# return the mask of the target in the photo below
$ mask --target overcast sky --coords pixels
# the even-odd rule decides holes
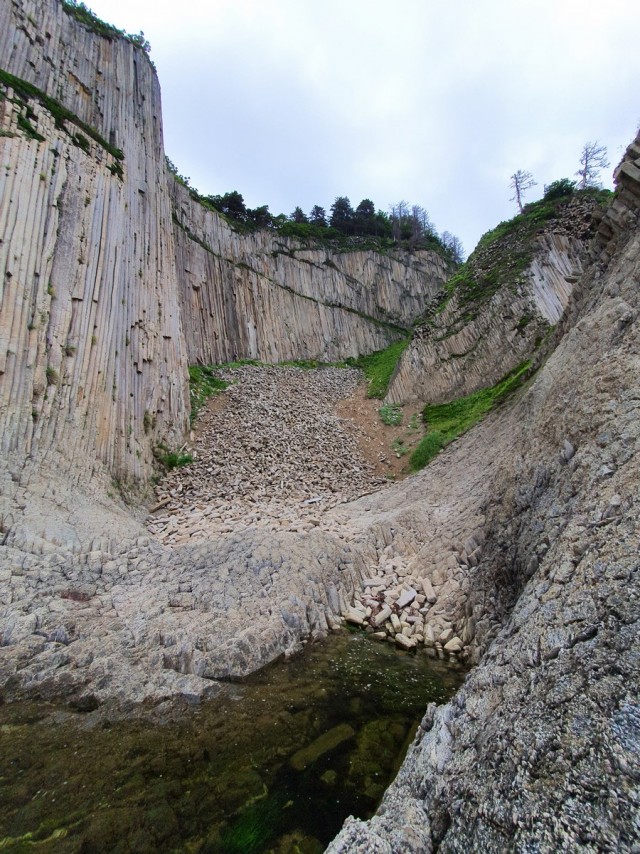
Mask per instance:
[[[365,197],[384,210],[400,199],[426,207],[437,229],[458,235],[469,253],[482,233],[516,212],[508,185],[510,175],[518,169],[530,170],[538,183],[527,199],[541,196],[544,184],[575,173],[583,143],[596,139],[607,146],[612,167],[602,174],[603,183],[611,188],[611,172],[640,123],[640,52],[637,45],[637,4],[631,0],[608,0],[594,5],[585,0],[343,0],[216,0],[172,3],[153,0],[88,0],[88,5],[103,19],[131,32],[145,31],[162,86],[166,153],[205,195],[240,190],[250,208],[267,203],[272,213],[291,213],[297,204],[308,212],[315,203],[329,209],[336,196],[348,195],[354,207]]]

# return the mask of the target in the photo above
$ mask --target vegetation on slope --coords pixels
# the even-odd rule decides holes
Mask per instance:
[[[385,349],[367,355],[346,359],[348,365],[362,369],[369,383],[367,395],[370,398],[384,398],[391,378],[399,359],[409,343],[409,339],[407,338],[392,344]]]
[[[524,206],[523,212],[510,220],[503,222],[482,236],[475,250],[445,286],[445,296],[438,307],[437,313],[442,312],[454,294],[457,298],[460,316],[458,320],[467,320],[474,316],[480,304],[488,300],[503,287],[517,288],[521,276],[533,259],[535,234],[555,220],[564,220],[568,212],[568,206],[577,204],[580,200],[593,201],[603,206],[609,203],[611,195],[610,191],[593,188],[577,190],[574,183],[565,178],[548,186],[542,199]]]
[[[20,116],[18,120],[19,125],[27,135],[39,141],[45,140],[30,123],[35,119],[35,115],[26,102],[30,99],[37,101],[53,116],[56,127],[66,131],[72,138],[75,144],[87,151],[89,145],[87,140],[79,133],[72,134],[66,126],[67,121],[82,130],[118,161],[124,160],[124,153],[101,136],[97,130],[86,123],[57,101],[32,84],[5,71],[0,68],[0,85],[12,89],[18,102],[26,108],[25,114]],[[118,163],[113,165],[121,178],[123,170]]]
[[[195,365],[189,366],[189,382],[191,413],[191,422],[193,423],[199,411],[209,397],[228,387],[229,383],[216,376],[214,367]]]
[[[409,460],[410,468],[414,471],[424,468],[437,454],[440,450],[479,421],[492,409],[507,398],[512,393],[523,385],[530,375],[531,361],[525,361],[504,377],[495,385],[478,391],[472,394],[444,404],[426,405],[422,416],[428,431],[416,448]]]

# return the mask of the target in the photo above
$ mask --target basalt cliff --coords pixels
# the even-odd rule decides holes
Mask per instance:
[[[486,242],[455,277],[436,253],[339,252],[262,232],[243,234],[195,199],[165,167],[159,82],[144,50],[123,37],[95,33],[54,0],[4,0],[0,5],[0,520],[0,686],[3,699],[56,696],[91,705],[153,703],[180,695],[194,701],[341,625],[346,615],[376,616],[375,590],[393,582],[398,599],[421,603],[407,618],[397,613],[399,637],[475,665],[451,703],[427,710],[404,764],[371,822],[349,821],[329,850],[361,852],[635,850],[639,844],[640,712],[638,705],[638,526],[640,202],[640,140],[631,145],[616,173],[617,193],[605,212],[583,201],[569,201],[526,237],[517,229]],[[346,435],[332,415],[318,422],[313,405],[329,409],[356,377],[327,370],[315,383],[306,415],[304,381],[290,368],[297,406],[276,442],[246,434],[245,458],[284,454],[298,423],[307,424],[326,461],[340,456],[341,501],[293,495],[301,509],[293,524],[266,524],[257,512],[170,546],[142,525],[156,447],[179,448],[189,439],[188,366],[248,358],[269,362],[308,358],[333,361],[377,350],[404,336],[418,317],[421,321],[389,387],[388,402],[450,400],[489,385],[526,360],[535,373],[515,397],[449,446],[420,474],[346,502],[362,472],[336,450]],[[202,483],[219,477],[231,502],[244,496],[242,475],[226,475],[223,460],[204,461]],[[281,406],[277,395],[246,369],[246,389],[257,388],[256,426],[263,406]],[[200,512],[201,493],[183,510],[189,518]]]

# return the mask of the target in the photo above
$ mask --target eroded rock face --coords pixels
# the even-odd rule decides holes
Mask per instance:
[[[255,358],[272,363],[292,359],[315,359],[334,361],[381,349],[407,333],[427,302],[433,299],[450,273],[450,266],[435,252],[427,251],[381,254],[371,251],[340,252],[308,247],[304,243],[263,230],[252,234],[237,234],[222,217],[193,200],[186,189],[168,174],[172,203],[177,260],[177,278],[190,363],[218,364],[242,358]]]
[[[41,467],[50,475],[88,485],[101,470],[120,480],[143,480],[152,473],[152,445],[161,440],[174,447],[188,426],[186,359],[174,279],[175,265],[170,202],[155,180],[164,173],[159,84],[145,52],[122,39],[100,39],[63,12],[60,2],[3,3],[0,9],[0,67],[36,89],[23,91],[21,83],[0,85],[0,156],[0,429],[3,464],[10,463],[15,479],[35,479]]]
[[[45,698],[89,694],[101,700],[112,700],[125,707],[140,702],[157,702],[176,695],[198,698],[216,693],[217,681],[244,676],[279,656],[301,651],[303,642],[326,635],[329,624],[339,624],[339,613],[359,580],[361,561],[339,542],[319,531],[304,538],[287,532],[279,535],[252,530],[215,542],[165,549],[143,535],[134,540],[94,541],[92,550],[71,554],[54,550],[42,557],[6,548],[0,576],[0,680],[5,696],[27,695]]]
[[[73,695],[86,705],[112,698],[123,705],[181,694],[196,699],[338,625],[383,578],[420,578],[429,626],[438,627],[442,650],[457,637],[477,665],[452,703],[428,711],[400,774],[371,823],[349,822],[331,851],[633,850],[640,842],[639,813],[638,638],[639,326],[638,141],[631,147],[618,174],[621,191],[600,226],[596,258],[568,309],[562,342],[521,398],[448,447],[422,475],[330,510],[324,531],[232,531],[222,540],[166,548],[151,539],[131,514],[106,497],[106,473],[145,474],[152,440],[185,425],[184,386],[176,373],[186,365],[177,300],[167,303],[164,261],[172,268],[170,208],[153,181],[164,169],[155,105],[153,74],[129,44],[99,41],[68,20],[57,3],[24,1],[0,6],[0,58],[16,73],[56,98],[60,87],[70,110],[124,150],[123,181],[109,169],[114,155],[94,138],[78,146],[40,103],[28,99],[45,142],[13,135],[0,138],[10,169],[0,174],[10,237],[2,245],[3,281],[3,348],[2,398],[3,492],[0,579],[0,680],[5,695]],[[2,102],[3,128],[16,133],[19,105]],[[99,79],[104,69],[126,84],[109,98]],[[248,292],[261,276],[245,270],[242,287]],[[141,150],[134,122],[150,131]],[[547,313],[554,301],[539,289]],[[88,247],[82,265],[74,250]]]
[[[634,850],[640,839],[638,770],[640,735],[637,688],[639,675],[638,494],[640,435],[638,413],[640,236],[637,231],[639,185],[620,194],[612,216],[605,215],[601,241],[594,250],[609,266],[593,266],[582,283],[577,320],[514,410],[491,418],[437,460],[461,467],[464,456],[472,467],[476,441],[487,450],[483,508],[486,515],[485,550],[469,584],[469,601],[503,624],[479,639],[480,662],[451,703],[429,709],[396,781],[386,795],[376,817],[368,823],[350,820],[328,851],[426,852],[431,851]],[[635,162],[638,142],[628,150],[626,162]]]
[[[557,324],[567,308],[573,287],[582,273],[584,256],[601,214],[598,204],[588,197],[573,199],[544,230],[534,237],[518,238],[518,232],[499,239],[479,252],[470,262],[478,283],[499,264],[509,268],[511,254],[515,257],[525,250],[530,257],[524,270],[519,271],[516,266],[508,277],[509,283],[493,290],[489,280],[482,286],[490,291],[485,295],[481,290],[472,298],[462,289],[457,289],[451,298],[442,297],[438,308],[431,311],[429,319],[415,331],[411,343],[402,356],[387,393],[386,403],[403,403],[417,400],[427,403],[447,402],[494,384],[524,361],[533,357],[553,326]]]
[[[336,254],[306,249],[291,240],[277,240],[269,233],[237,235],[219,216],[197,204],[165,168],[160,93],[155,71],[143,50],[117,35],[101,37],[66,13],[58,0],[22,0],[0,7],[0,69],[9,73],[0,86],[0,425],[5,495],[17,496],[18,486],[46,492],[50,478],[73,483],[91,496],[105,492],[110,480],[141,489],[154,471],[153,448],[161,442],[172,449],[181,444],[188,430],[187,364],[249,357],[269,361],[298,358],[337,359],[381,348],[402,336],[427,300],[447,277],[447,264],[433,252],[387,258],[371,252]],[[7,520],[14,504],[3,504]]]

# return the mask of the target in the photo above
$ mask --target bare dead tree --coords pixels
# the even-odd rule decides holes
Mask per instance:
[[[596,141],[592,142],[587,142],[583,147],[580,158],[580,168],[575,174],[579,176],[578,189],[584,189],[588,187],[600,187],[599,176],[600,169],[608,168],[610,164],[607,158],[607,148]]]
[[[390,210],[392,226],[392,232],[394,241],[399,243],[401,236],[401,230],[403,222],[407,218],[409,211],[409,206],[407,202],[402,200],[397,203],[390,206]]]
[[[457,236],[447,231],[444,231],[441,236],[442,243],[451,255],[453,261],[458,264],[462,263],[464,259],[464,253],[463,244]]]
[[[529,171],[519,170],[511,176],[509,187],[514,190],[514,195],[509,201],[516,201],[521,214],[523,211],[523,202],[524,194],[530,189],[538,184]]]

